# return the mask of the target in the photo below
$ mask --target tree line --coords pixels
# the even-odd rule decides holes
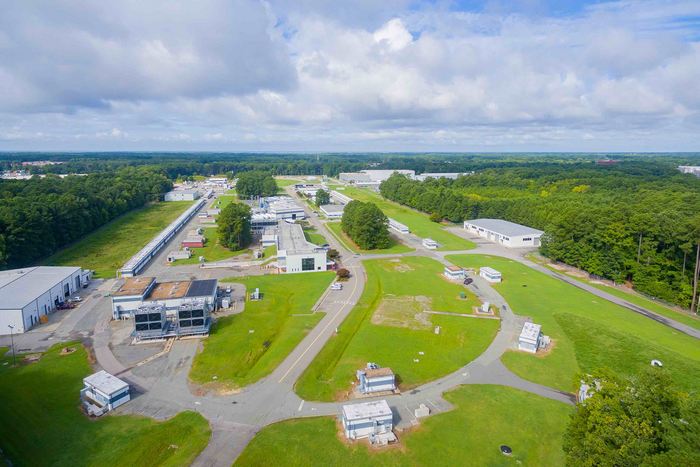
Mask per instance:
[[[172,189],[172,183],[163,175],[144,168],[131,168],[127,167],[111,173],[102,173],[85,176],[70,176],[62,179],[54,175],[49,175],[42,179],[36,177],[29,180],[0,180],[0,268],[19,268],[29,265],[86,235],[119,216],[152,201],[162,200],[163,194]]]
[[[698,245],[700,238],[700,180],[689,174],[682,174],[672,166],[659,160],[622,162],[610,165],[583,163],[560,164],[548,163],[529,166],[486,170],[477,174],[456,179],[429,179],[422,183],[395,174],[380,186],[381,195],[391,200],[453,222],[479,218],[498,218],[530,226],[544,231],[540,252],[551,259],[564,262],[619,283],[628,282],[641,292],[693,309],[697,308]]]
[[[344,209],[341,224],[342,231],[346,233],[360,249],[367,250],[388,248],[389,243],[388,220],[384,213],[378,208],[376,204],[370,202],[366,203],[357,200],[353,200],[346,205]]]
[[[259,197],[267,197],[276,195],[278,191],[278,187],[274,178],[269,172],[259,171],[250,171],[239,174],[236,184],[236,191],[240,199],[253,199]]]

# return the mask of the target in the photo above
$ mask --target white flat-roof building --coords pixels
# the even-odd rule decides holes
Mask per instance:
[[[465,175],[471,175],[475,172],[469,172],[467,173],[425,173],[414,176],[414,180],[420,181],[424,181],[428,178],[438,179],[443,178],[453,179],[453,180]]]
[[[502,244],[508,247],[538,247],[540,244],[540,237],[545,232],[533,228],[507,221],[498,219],[477,219],[464,221],[464,229],[494,242]]]
[[[199,198],[199,189],[187,189],[185,190],[174,190],[165,194],[165,201],[193,201]]]
[[[329,218],[342,218],[344,210],[344,205],[323,205],[318,209],[325,215]]]
[[[284,219],[289,219],[293,220],[300,219],[305,219],[306,215],[303,207],[299,206],[291,199],[285,199],[277,201],[270,204],[267,209],[269,214],[274,215],[277,220]]]
[[[422,245],[426,248],[430,250],[437,250],[438,246],[437,242],[430,238],[426,238],[422,240]]]
[[[342,420],[345,432],[345,436],[349,439],[359,439],[374,435],[391,432],[393,429],[393,414],[386,400],[375,401],[343,406],[342,415]]]
[[[177,260],[185,259],[189,259],[191,257],[192,251],[188,249],[186,250],[177,250],[171,251],[168,253],[167,260],[169,262],[173,262]]]
[[[12,333],[24,333],[34,325],[40,322],[40,316],[45,316],[58,305],[63,304],[68,296],[74,294],[83,285],[89,281],[91,276],[89,271],[84,271],[79,267],[38,266],[12,270],[0,271],[0,335],[10,334],[9,326],[13,326]]]
[[[82,402],[90,415],[101,415],[116,408],[130,400],[130,389],[127,383],[112,375],[103,370],[83,379],[84,387],[80,392]]]
[[[112,301],[113,319],[132,318],[134,311],[145,305],[154,305],[159,304],[164,306],[170,315],[174,314],[176,309],[187,302],[202,301],[211,308],[215,307],[218,284],[218,279],[162,282],[157,283],[154,277],[135,277],[129,279],[121,286],[119,290],[111,295]]]
[[[358,182],[368,182],[372,181],[377,182],[381,182],[388,179],[392,174],[397,173],[404,175],[411,179],[415,177],[415,170],[400,170],[363,170],[358,173],[339,173],[339,180],[351,183]]]
[[[519,349],[532,353],[535,353],[540,346],[540,339],[542,338],[541,325],[527,322],[523,327],[519,337]]]
[[[492,268],[488,267],[481,267],[479,273],[480,277],[482,277],[488,281],[492,283],[497,283],[502,281],[502,277],[500,272]]]
[[[302,225],[280,222],[276,230],[277,258],[277,264],[280,273],[293,273],[326,271],[329,264],[327,258],[325,249],[309,242],[305,238]],[[331,265],[335,263],[330,262]]]
[[[356,375],[359,382],[358,387],[359,393],[366,394],[385,391],[394,391],[396,388],[395,379],[395,375],[390,367],[380,368],[375,367],[373,368],[367,368],[363,370],[358,370]]]
[[[410,232],[409,227],[391,218],[387,217],[389,224],[389,228],[391,228],[402,234],[409,234]]]
[[[444,276],[451,280],[464,280],[465,276],[465,272],[463,268],[456,266],[444,266]]]
[[[347,204],[353,200],[349,197],[334,190],[333,189],[330,193],[331,198],[335,201],[341,204]]]

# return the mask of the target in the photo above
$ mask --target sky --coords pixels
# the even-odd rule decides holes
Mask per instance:
[[[412,1],[408,0],[197,0],[109,0],[5,0],[0,18],[0,151],[164,151],[501,152],[653,152],[700,151],[700,2],[641,0],[606,2],[535,0]]]

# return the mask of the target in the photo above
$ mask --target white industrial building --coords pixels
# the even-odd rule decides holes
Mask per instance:
[[[344,210],[344,205],[322,205],[319,209],[325,216],[332,219],[335,218],[342,218]]]
[[[380,182],[386,180],[395,173],[398,173],[406,176],[412,179],[415,177],[415,170],[363,170],[358,173],[340,173],[338,178],[342,181],[350,183],[359,182]]]
[[[154,238],[150,242],[131,258],[127,261],[121,269],[117,271],[118,277],[132,277],[136,275],[160,249],[164,247],[167,243],[194,215],[206,202],[204,199],[199,199],[174,221]]]
[[[165,201],[193,201],[200,197],[198,189],[187,189],[185,190],[174,190],[165,194]]]
[[[414,176],[414,180],[420,181],[424,181],[428,178],[438,179],[442,178],[453,179],[453,180],[465,175],[471,175],[475,172],[471,172],[466,174],[462,173],[425,173]]]
[[[280,222],[276,230],[277,260],[277,264],[279,272],[284,273],[295,273],[321,271],[326,271],[329,265],[334,266],[333,261],[328,261],[325,249],[306,240],[301,225]],[[272,232],[266,230],[266,234]]]
[[[409,234],[410,232],[409,227],[391,218],[387,217],[389,225],[389,228],[391,228],[402,234]]]
[[[393,414],[386,400],[375,401],[343,406],[342,413],[342,421],[346,437],[349,439],[359,439],[371,436],[392,432],[393,426]]]
[[[532,353],[535,353],[540,346],[540,341],[542,337],[541,329],[541,325],[528,322],[526,321],[519,336],[518,345],[518,349]]]
[[[84,387],[80,392],[81,400],[90,415],[101,415],[116,408],[130,400],[130,390],[129,385],[125,382],[107,372],[102,370],[83,379]]]
[[[426,248],[430,250],[437,250],[438,246],[437,242],[430,238],[424,238],[426,239],[422,239],[422,245]]]
[[[485,238],[496,243],[502,244],[508,247],[538,247],[540,244],[540,237],[545,232],[533,228],[507,221],[498,219],[477,219],[464,221],[464,229],[470,232]]]
[[[338,192],[339,191],[332,190],[330,193],[331,198],[335,201],[341,204],[347,204],[352,201],[352,198]]]
[[[452,280],[465,280],[465,272],[463,268],[456,266],[444,266],[444,275],[447,279]]]
[[[502,281],[502,276],[500,272],[492,268],[488,267],[481,267],[479,273],[480,277],[481,277],[492,283],[497,283]]]
[[[276,201],[270,204],[267,208],[267,213],[274,215],[276,219],[291,219],[289,220],[305,219],[306,215],[304,209],[289,198]]]
[[[146,305],[160,304],[166,307],[168,314],[173,315],[180,305],[194,301],[203,301],[213,309],[216,304],[218,280],[214,279],[186,281],[177,281],[157,283],[154,277],[137,277],[128,279],[119,290],[111,295],[112,303],[113,319],[131,318],[134,311]]]
[[[390,367],[381,368],[374,364],[368,363],[367,369],[362,370],[358,370],[356,376],[359,381],[358,387],[358,391],[363,394],[368,394],[377,392],[390,391],[396,390],[395,375]]]
[[[12,333],[24,333],[41,320],[40,316],[45,316],[57,306],[64,303],[67,297],[75,293],[90,280],[91,275],[90,271],[84,271],[79,267],[68,267],[41,266],[12,270],[0,271],[0,335],[9,335],[11,330],[8,326],[13,326]]]

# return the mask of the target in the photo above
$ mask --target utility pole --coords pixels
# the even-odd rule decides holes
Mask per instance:
[[[16,364],[15,359],[15,352],[13,340],[13,332],[14,326],[10,325],[8,325],[11,331],[11,342],[13,358],[13,366]]]

